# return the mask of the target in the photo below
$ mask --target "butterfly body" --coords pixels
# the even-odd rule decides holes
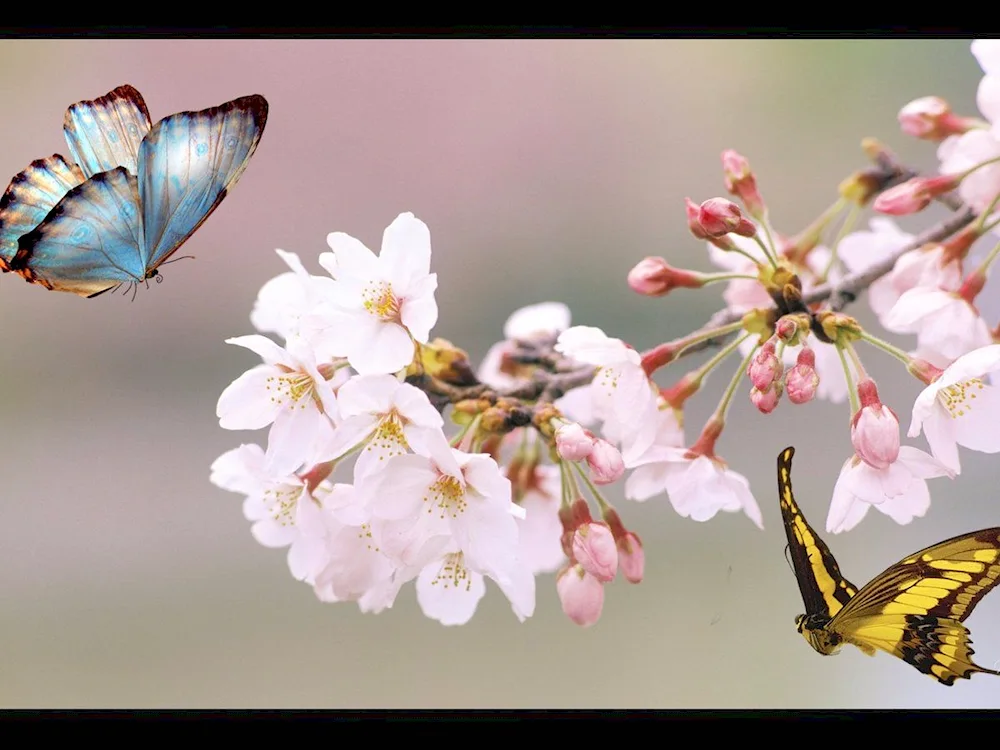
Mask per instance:
[[[137,284],[159,275],[158,267],[168,260],[220,204],[243,173],[260,139],[267,118],[268,102],[258,95],[242,97],[205,110],[176,113],[152,125],[142,96],[131,86],[120,86],[99,99],[74,103],[65,114],[64,131],[74,165],[57,155],[35,162],[14,178],[0,201],[0,270],[16,272],[30,282],[55,290],[92,297],[124,284]]]
[[[788,448],[778,456],[779,499],[793,567],[807,613],[796,616],[796,628],[818,653],[828,655],[838,652],[848,642],[870,656],[880,650],[896,656],[946,686],[977,673],[1000,674],[973,663],[970,633],[963,623],[983,596],[1000,582],[1000,528],[989,528],[951,538],[910,555],[881,573],[859,590],[843,577],[830,551],[806,521],[793,497],[790,474],[794,449]]]

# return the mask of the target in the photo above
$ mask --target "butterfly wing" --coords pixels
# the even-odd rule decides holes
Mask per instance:
[[[110,171],[100,173],[68,192],[37,227],[20,238],[18,251],[10,263],[11,267],[30,282],[39,284],[51,290],[72,292],[89,298],[126,282],[143,280],[145,276],[139,248],[141,229],[136,178],[122,166]]]
[[[64,133],[71,155],[79,164],[87,178],[123,165],[133,175],[137,174],[139,149],[143,139],[151,129],[151,122],[146,105],[140,93],[130,85],[124,85],[95,100],[81,101],[69,107],[64,117]]]
[[[791,471],[794,448],[788,447],[778,456],[777,467],[779,500],[790,553],[794,570],[807,615],[822,615],[829,618],[838,613],[856,593],[857,588],[842,576],[836,561],[826,545],[808,524],[795,502],[791,480]]]
[[[948,685],[958,678],[968,678],[973,672],[1000,673],[977,666],[971,661],[972,649],[968,631],[962,624],[982,598],[1000,582],[1000,528],[991,528],[955,537],[910,555],[872,580],[834,617],[827,627],[864,650],[877,648],[892,654]]]
[[[182,112],[163,119],[154,126],[141,145],[139,155],[139,192],[144,234],[143,255],[146,271],[152,271],[170,256],[205,220],[221,202],[243,173],[258,144],[266,122],[268,106],[264,97],[255,95],[240,98],[199,112]]]
[[[59,201],[73,188],[83,183],[85,178],[78,166],[68,163],[58,154],[34,162],[13,178],[0,200],[0,270],[10,271],[10,263],[17,252],[19,238],[39,225]]]

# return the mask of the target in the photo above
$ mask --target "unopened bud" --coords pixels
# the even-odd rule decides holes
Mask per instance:
[[[640,261],[629,273],[627,279],[630,288],[637,293],[649,296],[663,296],[677,287],[692,288],[699,288],[704,285],[703,275],[697,272],[673,268],[664,258],[651,256]]]
[[[776,355],[774,339],[772,338],[765,342],[748,365],[747,374],[755,389],[763,391],[769,388],[772,383],[781,376],[783,365]]]
[[[785,389],[790,401],[795,404],[804,404],[811,400],[815,397],[820,381],[819,375],[815,368],[815,353],[809,346],[803,346],[798,355],[796,364],[786,373],[784,381]]]
[[[755,387],[751,389],[750,396],[751,401],[756,408],[763,414],[769,414],[776,408],[780,400],[783,388],[781,380],[777,380],[770,385],[766,390],[761,390]]]
[[[757,227],[753,222],[745,217],[739,207],[734,203],[722,198],[713,198],[703,202],[699,208],[698,220],[708,237],[720,237],[726,234],[731,233],[746,237],[754,237],[757,232]]]
[[[631,532],[627,532],[626,536],[617,540],[619,558],[619,568],[626,580],[632,583],[640,583],[644,575],[644,564],[645,560],[643,547],[638,536]]]
[[[954,115],[948,101],[936,96],[926,96],[911,101],[899,111],[898,118],[902,131],[909,136],[932,141],[941,141],[949,136],[967,132],[974,125],[972,120]]]
[[[560,457],[569,461],[579,461],[587,458],[595,446],[595,436],[576,422],[562,424],[555,432],[556,449]]]
[[[556,583],[557,592],[564,613],[576,624],[587,627],[597,622],[602,612],[604,600],[604,587],[600,581],[585,571],[581,565],[577,564],[563,569],[558,575]]]
[[[574,534],[572,545],[572,558],[577,562],[589,573],[600,581],[605,582],[613,580],[617,572],[618,566],[618,552],[615,540],[611,531],[607,524],[600,522],[594,522],[587,524],[581,525]]]
[[[874,210],[890,215],[908,215],[924,209],[936,197],[953,190],[960,184],[960,177],[955,175],[940,175],[935,177],[925,178],[921,177],[913,178],[885,191],[876,198],[872,206]]]
[[[601,485],[615,482],[624,474],[625,468],[623,459],[620,451],[608,441],[597,438],[590,453],[585,457],[591,472],[591,477],[595,484]]]
[[[897,459],[900,448],[900,435],[898,419],[893,411],[880,402],[875,382],[870,379],[864,379],[858,385],[858,396],[862,406],[852,419],[851,440],[857,455],[870,466],[879,470],[885,469]]]
[[[756,180],[747,159],[734,150],[726,150],[721,153],[726,188],[730,193],[739,197],[746,207],[749,214],[762,222],[766,213],[766,207],[757,187]]]

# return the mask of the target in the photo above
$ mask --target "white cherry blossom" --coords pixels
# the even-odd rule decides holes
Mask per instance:
[[[849,530],[858,524],[873,506],[900,524],[907,524],[916,517],[923,517],[930,506],[930,494],[925,480],[945,476],[953,477],[954,473],[929,454],[910,446],[901,446],[896,460],[883,469],[876,469],[854,454],[844,464],[834,489],[826,524],[827,532],[838,533]]]
[[[992,336],[986,323],[975,308],[958,295],[944,290],[927,287],[916,287],[904,293],[883,321],[885,328],[898,333],[917,333],[917,348],[921,356],[935,366],[944,368],[963,354],[992,343]]]
[[[437,320],[438,310],[434,295],[437,285],[437,275],[429,272],[431,252],[430,234],[426,225],[410,213],[402,213],[384,231],[380,255],[376,255],[358,240],[342,232],[331,233],[326,240],[333,252],[321,254],[319,262],[335,279],[336,289],[318,308],[308,322],[311,337],[331,350],[343,352],[353,368],[362,374],[384,374],[397,372],[409,365],[414,355],[414,342],[427,343],[430,332]]]
[[[1000,345],[990,345],[975,350],[960,357],[918,395],[913,407],[909,436],[914,438],[923,431],[935,458],[957,474],[960,470],[959,445],[974,450],[989,453],[1000,452],[1000,389],[989,382],[990,375],[1000,370]]]
[[[257,330],[263,333],[275,333],[286,340],[300,334],[300,320],[311,313],[321,299],[334,293],[335,283],[331,278],[311,275],[305,268],[296,254],[276,248],[275,253],[292,269],[267,281],[259,292],[250,317],[251,322]],[[318,354],[319,359],[335,356],[341,353],[331,351]]]
[[[266,456],[267,470],[273,474],[291,473],[315,455],[318,443],[329,437],[336,414],[336,400],[332,385],[319,373],[311,348],[299,338],[291,339],[285,349],[263,336],[255,334],[227,339],[226,343],[248,348],[261,356],[265,361],[245,373],[227,387],[218,399],[217,414],[222,428],[236,430],[258,429],[271,425]]]

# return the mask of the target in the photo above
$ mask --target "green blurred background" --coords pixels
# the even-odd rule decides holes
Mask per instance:
[[[12,176],[36,158],[66,150],[60,127],[66,106],[128,82],[142,91],[155,121],[178,110],[205,108],[251,92],[267,97],[271,113],[259,148],[239,186],[183,249],[198,258],[166,267],[164,282],[130,300],[117,295],[88,300],[26,284],[10,274],[0,278],[4,397],[0,405],[0,494],[0,705],[20,707],[989,707],[1000,706],[1000,679],[983,676],[947,689],[886,654],[871,659],[850,648],[835,658],[820,658],[794,630],[802,602],[787,563],[775,492],[774,458],[788,443],[797,446],[796,489],[805,512],[822,529],[834,480],[850,449],[847,406],[783,407],[765,419],[741,396],[718,448],[747,477],[764,512],[766,532],[741,515],[724,514],[703,525],[677,516],[664,497],[618,507],[646,544],[648,568],[642,585],[612,584],[598,625],[582,630],[562,615],[551,576],[539,578],[537,614],[522,626],[492,583],[471,624],[449,629],[422,617],[409,584],[390,611],[362,616],[352,604],[323,605],[288,573],[283,554],[253,542],[237,496],[208,484],[208,468],[216,455],[265,434],[224,432],[214,416],[219,392],[258,359],[222,340],[251,332],[248,315],[260,284],[286,269],[272,249],[296,251],[314,272],[328,232],[342,229],[377,249],[383,228],[401,211],[412,211],[431,227],[441,320],[433,332],[464,346],[478,362],[516,307],[552,298],[570,304],[576,323],[597,325],[641,348],[686,333],[720,305],[719,288],[652,301],[629,293],[624,274],[646,254],[664,254],[678,265],[709,269],[703,244],[686,234],[682,200],[724,194],[719,153],[733,147],[751,159],[778,230],[793,234],[834,199],[837,181],[864,164],[860,138],[876,135],[917,167],[934,168],[934,147],[902,137],[895,120],[899,107],[917,96],[938,93],[969,114],[981,73],[965,40],[782,41],[778,40],[246,40],[6,40],[0,43],[0,93],[4,102],[0,174]],[[1000,523],[996,457],[965,452],[961,477],[931,482],[933,505],[927,517],[901,528],[875,511],[853,532],[828,539],[847,576],[859,584],[904,555],[957,533]],[[906,429],[917,385],[877,352],[862,353]],[[969,621],[981,665],[995,667],[1000,659],[999,595],[986,598]],[[713,408],[729,372],[714,378],[688,411],[688,435],[693,437]]]

